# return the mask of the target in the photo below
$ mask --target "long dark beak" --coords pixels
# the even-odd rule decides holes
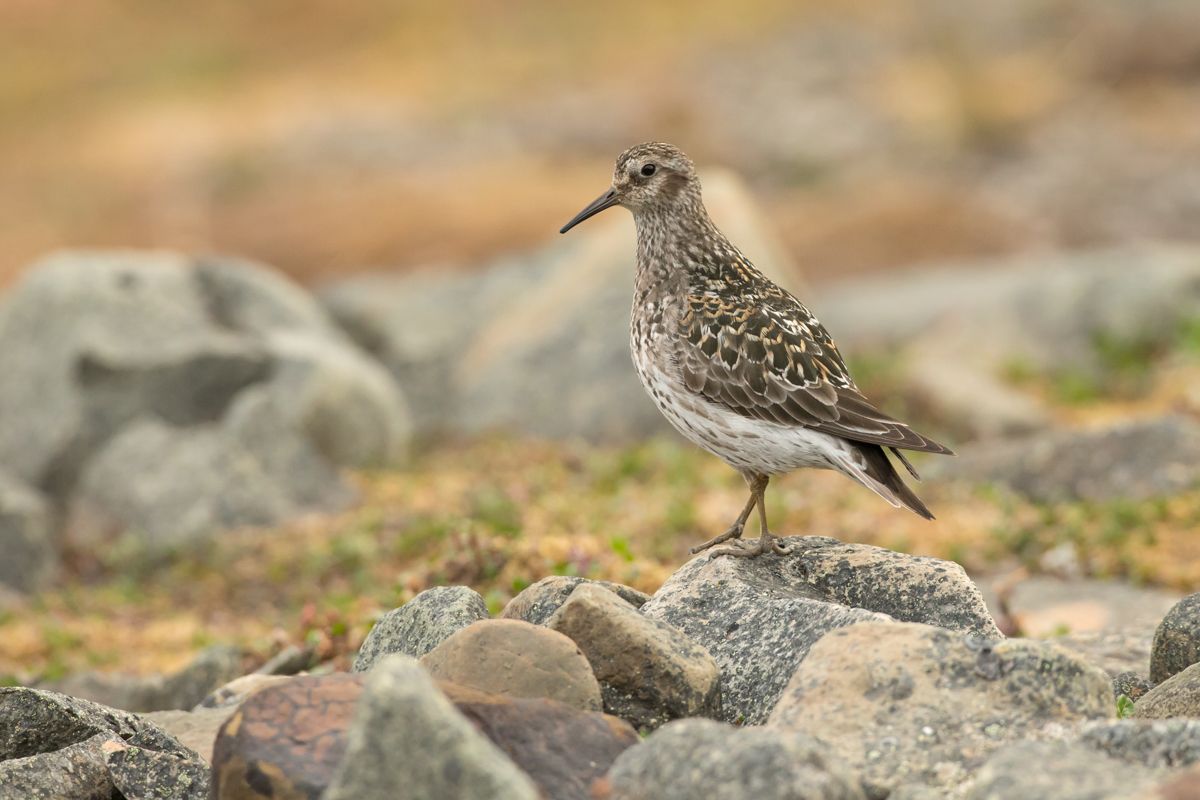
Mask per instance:
[[[617,190],[611,188],[588,205],[560,229],[560,234],[564,234],[576,225],[606,209],[618,204]]]

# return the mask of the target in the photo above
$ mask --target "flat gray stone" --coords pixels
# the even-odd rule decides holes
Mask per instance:
[[[1116,721],[1088,723],[1083,727],[1079,742],[1126,762],[1153,768],[1175,769],[1200,763],[1200,720],[1190,719],[1154,720],[1125,719]]]
[[[19,687],[0,687],[0,762],[50,752],[90,739],[98,734],[115,735],[123,739],[129,739],[142,730],[151,726],[136,715],[88,701],[49,691]]]
[[[649,596],[631,587],[608,581],[599,581],[573,576],[548,576],[528,586],[511,599],[499,615],[504,618],[520,619],[535,624],[543,624],[566,600],[576,587],[583,585],[598,585],[615,593],[621,598],[635,607],[640,608],[649,600]]]
[[[479,594],[464,586],[433,587],[420,593],[406,604],[383,615],[371,630],[360,648],[353,666],[353,672],[369,671],[376,662],[386,655],[398,653],[418,658],[429,652],[455,632],[477,621],[489,618],[486,603]]]
[[[967,796],[968,800],[1029,800],[1033,798],[1054,798],[1058,800],[1129,800],[1148,796],[1141,793],[1156,784],[1156,776],[1151,770],[1115,760],[1083,746],[1064,742],[1022,742],[1007,746],[994,754],[980,769]]]
[[[443,696],[425,671],[412,658],[396,654],[381,661],[368,677],[347,737],[345,754],[324,796],[324,800],[390,800],[398,796],[458,798],[462,800],[536,800],[540,795],[532,781]]]

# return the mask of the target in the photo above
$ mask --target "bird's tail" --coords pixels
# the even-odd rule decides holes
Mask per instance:
[[[839,466],[849,475],[875,492],[895,507],[906,507],[923,518],[931,520],[935,517],[923,502],[904,482],[883,450],[879,445],[855,442],[853,447],[861,457],[861,464],[850,452],[840,461]],[[915,477],[915,472],[905,461],[905,465]]]

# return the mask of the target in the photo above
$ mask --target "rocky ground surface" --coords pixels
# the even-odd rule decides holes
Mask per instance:
[[[553,575],[528,586],[493,616],[482,597],[463,585],[429,589],[381,618],[360,648],[352,671],[311,670],[303,653],[288,653],[244,677],[233,654],[218,648],[156,687],[12,687],[0,689],[0,798],[183,798],[358,798],[423,797],[624,800],[659,798],[992,799],[1051,796],[1078,800],[1191,797],[1200,786],[1200,594],[1167,605],[1167,596],[1091,593],[1091,603],[1111,615],[1098,625],[1106,631],[1137,626],[1153,643],[1131,673],[1061,636],[1047,640],[1003,636],[985,604],[985,596],[955,563],[820,537],[793,537],[791,555],[742,560],[705,554],[690,560],[650,596],[616,583]],[[1019,595],[989,586],[987,596],[1028,625],[1031,606],[1048,618],[1075,620],[1083,633],[1098,617],[1055,602],[1055,587],[1044,579]],[[190,710],[134,712],[118,707],[144,705],[165,692]],[[112,706],[84,699],[107,690]]]

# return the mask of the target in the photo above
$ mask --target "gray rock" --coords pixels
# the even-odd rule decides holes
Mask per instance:
[[[165,550],[203,540],[222,530],[234,527],[277,524],[297,511],[261,464],[234,438],[214,427],[179,429],[154,421],[136,422],[116,436],[89,462],[71,507],[68,528],[73,539],[82,543],[100,541],[127,530],[151,550]]]
[[[546,258],[520,259],[507,258],[474,272],[428,270],[410,275],[382,274],[351,277],[326,286],[319,298],[333,317],[359,345],[381,361],[405,390],[416,431],[424,438],[451,431],[457,426],[457,399],[452,376],[463,346],[504,304],[541,280],[550,265]]]
[[[1171,337],[1200,300],[1200,249],[1185,247],[1148,245],[1082,252],[1026,254],[985,265],[948,265],[900,274],[885,273],[837,283],[821,294],[812,306],[823,322],[838,335],[842,349],[857,350],[874,347],[898,348],[937,331],[940,336],[952,331],[981,362],[998,366],[1004,361],[1018,358],[1036,368],[1055,368],[1066,362],[1079,367],[1093,365],[1098,356],[1094,342],[1103,335],[1118,340]]]
[[[336,340],[343,336],[339,328],[309,293],[282,274],[264,265],[238,258],[202,256],[195,260],[194,273],[211,318],[221,325],[240,332],[264,336],[272,331],[285,330],[300,330],[322,333]]]
[[[63,252],[33,264],[0,305],[0,373],[22,379],[4,381],[0,389],[0,462],[30,484],[42,488],[55,481],[55,472],[71,471],[83,456],[80,443],[96,444],[98,437],[86,428],[85,401],[77,386],[77,371],[85,353],[156,353],[175,342],[195,342],[209,334],[223,338],[229,335],[213,326],[184,257],[169,254],[121,252],[99,253]]]
[[[1137,701],[1133,713],[1134,717],[1146,719],[1164,719],[1178,717],[1200,717],[1200,664],[1193,664],[1165,681],[1158,684]]]
[[[1042,502],[1082,500],[1109,501],[1115,498],[1143,499],[1171,495],[1191,488],[1200,483],[1200,424],[1178,415],[1137,421],[1096,430],[1069,430],[1006,442],[984,443],[965,449],[953,467],[953,475],[959,479],[997,483],[1031,499]]]
[[[999,634],[985,608],[981,595],[960,566],[952,562],[909,556],[870,546],[843,543],[824,537],[793,537],[785,540],[794,551],[790,556],[752,559],[698,556],[674,574],[642,609],[646,616],[671,623],[710,652],[721,668],[722,718],[734,722],[760,723],[766,719],[793,672],[815,641],[833,629],[860,622],[896,619],[929,622],[998,638]]]
[[[1155,683],[1162,682],[1200,660],[1200,592],[1185,597],[1172,607],[1159,624],[1154,635],[1150,663],[1150,680]]]
[[[4,552],[4,558],[0,560],[0,585],[22,592],[33,592],[43,587],[57,574],[58,560],[53,543],[50,510],[44,498],[38,493],[13,476],[0,472],[0,552]]]
[[[219,709],[237,706],[252,694],[268,686],[285,682],[294,674],[266,674],[258,672],[244,675],[222,685],[211,692],[196,706],[196,710],[213,708]]]
[[[1021,742],[999,750],[981,767],[967,796],[968,800],[1028,800],[1032,798],[1055,798],[1059,800],[1130,800],[1147,796],[1140,793],[1154,785],[1156,776],[1151,771],[1114,760],[1082,746],[1063,742]]]
[[[710,720],[694,719],[670,722],[648,738],[642,745],[624,751],[607,774],[607,792],[599,795],[603,800],[690,800],[701,797],[716,800],[740,800],[749,796],[761,800],[860,800],[865,797],[855,775],[820,742],[804,733],[784,733],[753,728],[740,729]]]
[[[719,667],[710,654],[672,625],[643,615],[613,592],[597,585],[581,585],[572,592],[566,601],[545,623],[547,627],[571,638],[582,650],[600,683],[605,711],[628,721],[642,731],[654,729],[673,719],[696,716],[717,716],[720,711]]]
[[[56,750],[0,761],[0,800],[111,800],[114,787],[106,766],[102,746],[116,738],[110,733],[102,733]]]
[[[633,588],[608,581],[599,581],[573,576],[548,576],[528,586],[511,599],[499,615],[504,618],[519,619],[535,624],[544,624],[567,599],[576,587],[587,584],[601,586],[616,593],[619,597],[639,609],[649,600],[649,596]]]
[[[1112,757],[1131,763],[1154,768],[1178,768],[1200,763],[1200,720],[1186,719],[1164,720],[1125,719],[1112,722],[1099,722],[1089,723],[1083,727],[1079,741]]]
[[[334,464],[357,467],[377,467],[396,464],[406,459],[412,435],[412,425],[405,398],[391,376],[379,365],[356,348],[334,339],[307,331],[280,330],[269,333],[264,342],[273,359],[273,372],[268,387],[288,424],[304,432],[311,443]]]
[[[1143,676],[1135,672],[1130,671],[1117,674],[1113,678],[1113,691],[1115,696],[1119,698],[1123,696],[1133,701],[1137,701],[1153,688],[1153,684]]]
[[[346,753],[323,797],[327,800],[368,800],[393,798],[400,794],[415,797],[453,797],[465,800],[534,800],[540,795],[531,780],[505,754],[483,735],[441,694],[424,670],[413,659],[398,654],[384,659],[368,677],[347,737]]]
[[[135,715],[55,692],[19,687],[0,687],[0,762],[50,752],[90,739],[98,734],[114,735],[127,740],[151,725]]]
[[[176,709],[189,709],[197,705],[210,692],[241,674],[242,651],[238,648],[226,646],[213,646],[202,651],[192,662],[171,675],[134,676],[111,673],[80,673],[54,682],[44,687],[61,693],[132,712],[146,712]]]
[[[602,709],[601,688],[587,658],[570,638],[554,630],[517,620],[487,619],[475,622],[452,634],[420,659],[421,664],[434,678],[488,693],[523,698],[549,698],[582,710],[598,711]]]
[[[113,742],[104,744],[105,765],[113,785],[126,800],[208,800],[210,777],[208,763],[196,756],[187,758],[174,754]]]
[[[488,616],[486,603],[479,594],[464,586],[433,587],[424,591],[402,606],[389,612],[379,619],[362,644],[354,662],[353,672],[369,671],[383,656],[398,653],[418,658],[426,654],[456,631]]]
[[[266,474],[270,475],[290,504],[299,509],[330,512],[344,510],[354,501],[356,494],[339,473],[337,467],[323,455],[309,437],[291,422],[280,400],[280,393],[268,387],[254,387],[242,393],[232,405],[222,423],[223,429],[257,460]]]
[[[853,768],[862,770],[871,790],[881,793],[904,783],[920,783],[943,790],[963,782],[991,752],[1008,742],[1061,736],[1067,726],[1088,720],[1111,718],[1116,708],[1107,674],[1050,643],[1014,639],[998,642],[927,625],[894,622],[861,624],[828,633],[814,645],[789,682],[767,725],[778,730],[819,731],[821,739]]]

